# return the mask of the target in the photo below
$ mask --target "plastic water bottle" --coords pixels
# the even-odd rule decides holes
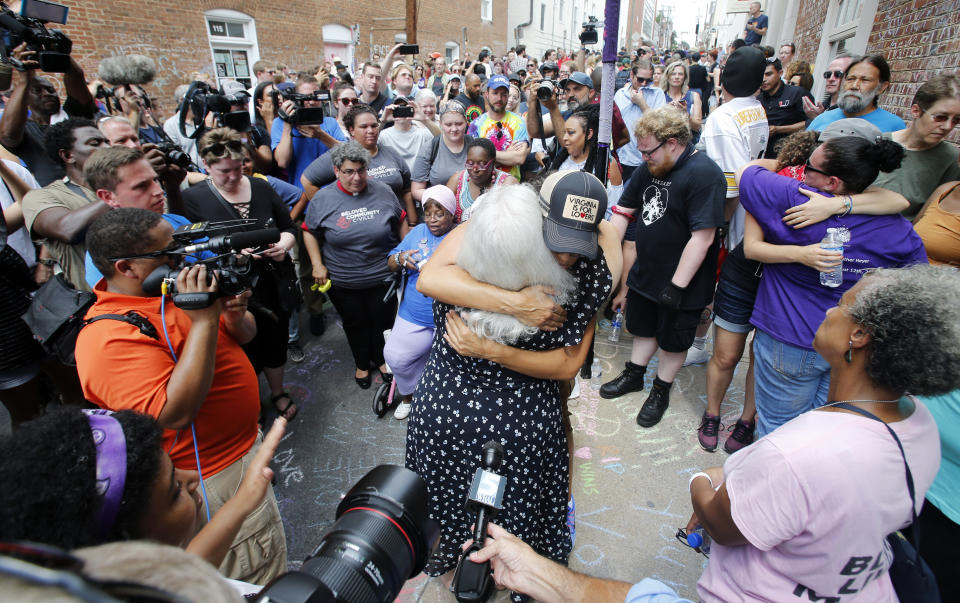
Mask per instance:
[[[698,549],[708,556],[710,552],[711,541],[710,536],[704,530],[702,526],[698,526],[696,530],[687,534],[687,542],[689,546],[695,549]]]
[[[592,389],[598,392],[602,384],[602,367],[600,361],[595,358],[591,365],[591,377],[590,381]]]
[[[622,310],[618,310],[611,325],[611,331],[607,339],[612,342],[619,342],[623,321],[623,314]]]
[[[836,228],[828,228],[827,233],[820,244],[821,249],[828,251],[843,252],[843,242]],[[843,276],[842,259],[841,264],[829,271],[820,273],[820,281],[821,285],[829,287],[837,287],[841,285],[843,281]]]
[[[426,262],[430,253],[427,238],[423,238],[419,240],[416,254],[414,254],[416,258],[415,262],[417,266],[418,270],[420,270]]]

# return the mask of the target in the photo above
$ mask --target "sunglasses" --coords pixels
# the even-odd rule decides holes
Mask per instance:
[[[350,105],[354,105],[359,103],[362,101],[358,98],[342,98],[338,100],[340,100],[341,104],[346,105],[344,106]]]
[[[833,71],[825,71],[823,74],[824,79],[832,79],[830,78],[839,79],[844,76],[844,71],[835,70]]]
[[[206,155],[210,154],[216,157],[222,157],[226,155],[228,150],[237,153],[242,152],[243,146],[242,142],[238,141],[229,141],[223,142],[214,143],[200,150],[200,155]]]
[[[951,127],[956,127],[960,122],[960,115],[938,114],[931,114],[926,111],[922,111],[921,114],[928,114],[932,120],[936,123],[942,124],[950,122]]]
[[[638,77],[636,78],[638,82],[638,83],[642,85],[653,82],[653,78],[646,78]]]
[[[805,171],[810,171],[821,174],[828,177],[832,177],[832,175],[824,171],[813,166],[808,159],[805,164]]]
[[[496,133],[495,135],[497,139],[502,139],[504,135],[503,132],[502,126],[502,122],[497,122],[495,123]]]
[[[689,543],[687,539],[687,533],[684,528],[679,528],[675,536],[683,545],[688,547],[693,548]],[[709,555],[701,550],[699,550],[700,554],[709,559]]]
[[[650,159],[654,153],[664,145],[668,140],[664,140],[658,145],[652,149],[648,151],[638,149],[642,156]]]

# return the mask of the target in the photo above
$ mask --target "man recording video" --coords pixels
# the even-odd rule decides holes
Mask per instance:
[[[52,117],[61,111],[61,102],[53,83],[50,79],[37,75],[38,64],[36,51],[27,49],[26,42],[14,48],[11,54],[13,58],[22,62],[24,68],[16,79],[12,93],[0,120],[0,142],[7,150],[21,158],[43,187],[65,175],[64,167],[48,156],[44,146],[44,135]],[[67,98],[62,107],[68,116],[92,119],[96,112],[94,100],[86,85],[83,70],[71,56],[69,70],[62,76]]]
[[[212,515],[234,494],[261,441],[257,426],[260,409],[257,377],[241,346],[255,336],[255,320],[247,310],[248,290],[237,296],[219,298],[206,308],[185,310],[143,291],[143,281],[157,268],[169,263],[172,257],[159,252],[173,248],[173,228],[159,213],[139,208],[119,208],[107,212],[91,225],[86,237],[91,259],[104,276],[94,289],[98,300],[87,313],[87,319],[107,314],[127,316],[93,322],[81,330],[76,347],[77,366],[86,399],[110,410],[130,409],[153,416],[164,429],[164,444],[176,468],[200,472],[205,490],[205,507]],[[219,570],[228,577],[262,585],[287,569],[285,536],[272,488],[259,508],[246,519]],[[179,271],[175,289],[181,294],[217,292],[217,279],[208,280],[209,269],[202,264]]]

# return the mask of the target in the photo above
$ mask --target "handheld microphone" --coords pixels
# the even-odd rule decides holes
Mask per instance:
[[[207,242],[184,246],[184,254],[192,255],[207,251],[217,254],[222,254],[249,248],[255,248],[278,242],[280,238],[280,233],[278,229],[273,228],[264,230],[241,232],[212,237]]]
[[[470,554],[483,548],[488,524],[502,507],[506,482],[506,478],[496,473],[503,461],[504,449],[499,442],[492,440],[483,445],[482,467],[477,469],[470,488],[465,505],[466,510],[475,513],[473,544],[461,554],[450,589],[460,602],[480,602],[487,601],[493,592],[495,586],[489,561],[478,563],[469,560]]]

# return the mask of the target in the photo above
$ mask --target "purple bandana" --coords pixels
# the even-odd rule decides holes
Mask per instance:
[[[101,541],[105,541],[113,528],[124,492],[126,469],[126,444],[122,426],[112,415],[112,411],[99,409],[82,411],[87,415],[96,449],[96,490],[102,501],[97,516],[98,535]]]

